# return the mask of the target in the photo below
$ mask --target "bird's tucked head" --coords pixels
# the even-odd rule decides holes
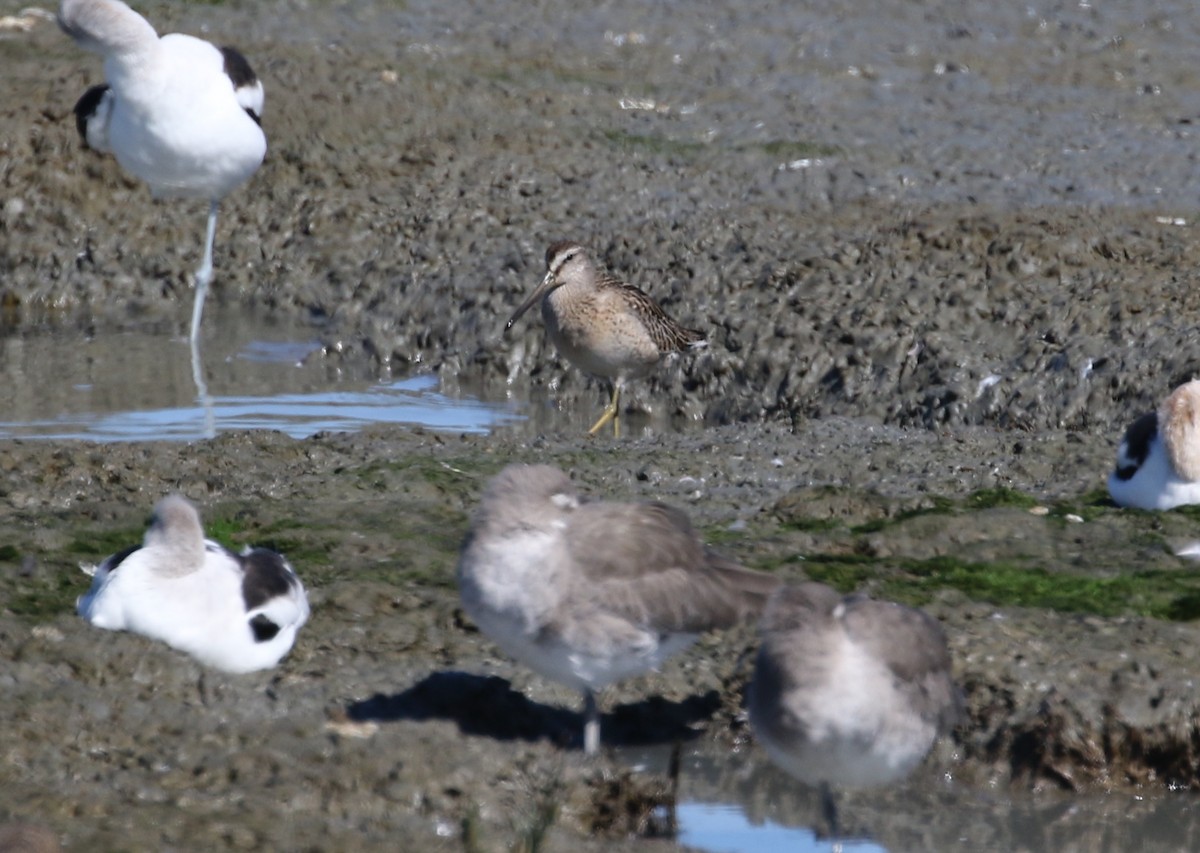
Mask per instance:
[[[813,581],[794,585],[780,585],[771,596],[761,619],[760,628],[764,634],[793,630],[806,626],[824,625],[837,617],[837,610],[842,604],[843,598],[834,588]]]
[[[1200,481],[1200,380],[1193,380],[1176,388],[1161,405],[1158,414],[1158,426],[1171,463],[1179,478],[1189,482]]]
[[[167,576],[181,576],[199,569],[204,559],[205,543],[199,515],[195,507],[182,495],[174,494],[161,499],[156,506],[144,539],[144,548],[152,548],[161,553],[161,560],[157,563],[160,573]]]
[[[62,0],[57,17],[60,29],[68,35],[82,48],[105,56],[136,51],[158,42],[157,31],[140,15],[120,0]]]
[[[579,506],[582,500],[567,475],[558,468],[544,465],[510,464],[489,482],[481,501],[476,519],[476,526],[486,526],[501,529],[522,529],[542,527],[560,522],[565,515]]]

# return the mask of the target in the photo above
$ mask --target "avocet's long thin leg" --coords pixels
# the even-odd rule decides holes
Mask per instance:
[[[198,401],[204,412],[204,426],[203,437],[207,439],[214,438],[216,433],[215,426],[215,413],[212,400],[208,393],[203,373],[203,366],[198,339],[194,336],[190,339],[191,362],[193,379],[196,387]]]
[[[598,754],[600,741],[600,723],[598,707],[593,690],[587,689],[584,692],[584,715],[585,719],[584,736],[584,749],[585,755],[591,756]]]
[[[204,254],[200,267],[195,272],[195,293],[192,320],[189,340],[194,344],[198,341],[200,325],[204,303],[213,272],[213,256],[218,208],[218,201],[213,201],[210,205]]]

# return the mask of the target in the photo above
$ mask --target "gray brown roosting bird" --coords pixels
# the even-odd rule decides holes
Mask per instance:
[[[563,472],[549,466],[511,464],[489,482],[461,552],[457,574],[464,610],[501,649],[542,675],[582,691],[585,703],[585,752],[594,753],[600,743],[595,691],[615,681],[651,670],[695,641],[700,633],[757,617],[779,581],[770,575],[745,569],[701,544],[684,513],[659,503],[586,502]]]

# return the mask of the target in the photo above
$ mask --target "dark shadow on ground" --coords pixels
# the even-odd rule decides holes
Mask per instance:
[[[582,747],[583,714],[529,700],[504,678],[453,671],[435,672],[407,690],[390,696],[379,694],[347,706],[347,714],[352,720],[384,722],[441,719],[454,721],[463,734],[484,736],[502,740],[535,741],[544,738],[565,747]],[[602,743],[607,746],[631,746],[687,740],[698,734],[693,725],[714,715],[721,705],[717,690],[676,702],[657,697],[622,705],[601,716]]]

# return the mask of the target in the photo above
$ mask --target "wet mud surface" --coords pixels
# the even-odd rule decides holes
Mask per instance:
[[[507,660],[475,630],[458,606],[452,574],[457,548],[484,481],[509,460],[552,460],[573,473],[589,493],[615,498],[661,499],[687,508],[708,539],[747,563],[796,580],[807,576],[921,603],[945,623],[972,720],[939,748],[908,791],[858,806],[859,819],[884,844],[946,843],[962,836],[962,825],[890,820],[896,807],[921,815],[950,790],[959,798],[991,790],[991,803],[966,823],[987,844],[1014,844],[1021,828],[994,819],[1009,795],[1057,805],[1064,793],[1155,792],[1195,786],[1195,624],[1137,615],[1145,608],[1168,613],[1195,600],[1185,566],[1169,552],[1195,525],[1186,514],[1126,513],[1088,493],[1108,448],[1087,452],[1064,438],[1040,440],[1028,466],[1008,455],[1004,433],[973,428],[947,436],[832,419],[795,432],[783,427],[715,428],[696,436],[585,444],[574,438],[450,437],[392,429],[295,441],[272,433],[232,434],[196,446],[7,444],[2,468],[4,692],[13,715],[3,772],[8,811],[59,827],[73,848],[388,848],[401,836],[426,849],[506,849],[548,826],[545,849],[642,848],[671,789],[662,773],[633,773],[619,753],[591,763],[580,754],[579,697]],[[202,503],[208,528],[231,544],[267,544],[290,555],[310,589],[314,613],[292,653],[275,672],[241,677],[221,676],[141,637],[95,632],[70,612],[88,580],[78,567],[138,538],[152,498],[177,488]],[[683,741],[686,750],[715,751],[755,779],[772,778],[745,727],[742,695],[755,636],[750,628],[707,638],[655,674],[606,691],[603,729],[607,745],[632,748]],[[1013,576],[1064,580],[1041,589],[987,587]],[[792,793],[798,820],[813,819],[817,805]],[[868,488],[866,467],[894,472]],[[1145,572],[1162,583],[1124,586]]]
[[[604,498],[663,500],[685,508],[708,539],[748,565],[922,604],[945,623],[971,721],[937,749],[908,790],[855,801],[874,837],[895,848],[1125,849],[1175,790],[1200,786],[1196,684],[1200,582],[1172,550],[1200,535],[1196,514],[1121,512],[1100,491],[1123,426],[1195,371],[1194,121],[1200,113],[1191,6],[1162,2],[1126,12],[1077,5],[1009,10],[982,5],[766,6],[713,2],[680,11],[611,3],[579,12],[544,4],[152,5],[144,9],[161,31],[201,32],[244,49],[267,86],[268,162],[222,209],[213,300],[312,324],[331,366],[434,372],[446,389],[532,387],[554,402],[536,428],[468,438],[392,429],[295,441],[273,434],[235,434],[191,445],[6,442],[0,448],[0,683],[6,715],[0,817],[50,825],[70,849],[668,849],[659,808],[671,794],[662,773],[633,773],[617,754],[589,763],[578,751],[578,697],[506,660],[460,613],[452,576],[457,548],[485,479],[511,460],[552,461]],[[79,149],[69,109],[101,69],[47,23],[0,34],[7,84],[0,93],[0,335],[185,328],[202,229],[203,205],[155,203],[113,163]],[[72,611],[88,580],[78,568],[138,539],[155,499],[175,489],[194,499],[217,538],[282,549],[309,586],[314,616],[279,669],[253,677],[222,676],[138,637],[92,631]],[[626,404],[703,428],[583,441],[604,392],[556,357],[533,313],[505,338],[502,322],[541,276],[544,246],[566,236],[588,244],[607,267],[647,290],[685,325],[708,329],[711,347],[629,387]],[[727,756],[739,787],[770,773],[746,732],[741,695],[755,638],[751,626],[701,643],[654,675],[614,687],[604,696],[606,743],[633,748],[676,741]],[[1137,795],[1148,801],[1089,835],[1069,820],[1069,796]],[[1062,809],[1064,817],[1031,843],[1009,798],[1029,811]],[[1195,847],[1191,816],[1168,847]],[[796,820],[810,819],[815,806],[796,798]]]

